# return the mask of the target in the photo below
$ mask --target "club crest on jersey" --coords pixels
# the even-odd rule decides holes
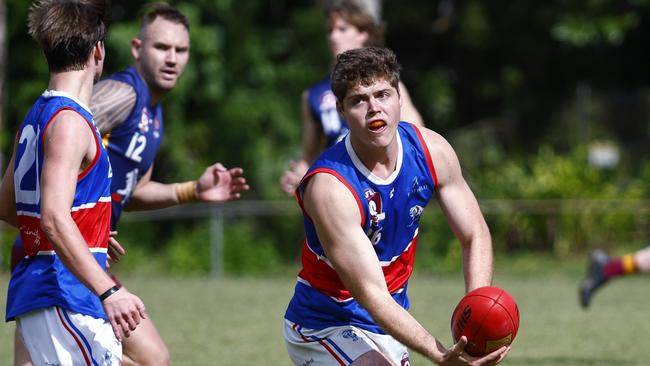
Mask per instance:
[[[382,202],[380,194],[369,188],[364,189],[364,196],[368,202],[368,205],[370,216],[372,226],[378,226],[380,222],[385,219],[385,214],[382,210]]]
[[[147,108],[143,107],[142,111],[141,118],[139,125],[138,125],[140,132],[144,133],[148,132],[149,128],[149,123],[150,125],[151,120],[148,114]]]

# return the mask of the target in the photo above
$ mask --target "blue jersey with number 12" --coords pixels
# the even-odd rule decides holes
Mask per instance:
[[[108,79],[126,83],[133,88],[136,94],[136,102],[127,119],[104,136],[104,142],[108,151],[113,169],[113,178],[111,186],[112,208],[112,228],[116,226],[123,209],[131,195],[138,181],[149,169],[152,165],[160,146],[163,132],[163,124],[162,109],[160,103],[151,106],[151,95],[145,82],[132,66],[123,71],[112,75]]]

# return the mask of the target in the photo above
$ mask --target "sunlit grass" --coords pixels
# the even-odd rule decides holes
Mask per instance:
[[[173,365],[289,365],[281,333],[281,324],[283,313],[293,289],[294,277],[208,279],[204,278],[126,278],[122,281],[145,301],[149,313],[170,348]],[[521,316],[520,332],[504,365],[576,365],[646,365],[647,353],[645,341],[650,333],[650,324],[645,310],[650,286],[646,278],[641,277],[618,280],[596,296],[592,309],[583,312],[577,305],[577,277],[565,274],[553,275],[550,269],[546,275],[529,276],[497,275],[494,284],[505,288],[518,300]],[[412,312],[418,320],[447,346],[451,344],[449,325],[452,310],[464,291],[461,276],[427,276],[419,275],[411,281]],[[13,324],[0,325],[0,365],[11,365]],[[426,361],[418,355],[411,354],[412,365],[428,365]],[[5,295],[7,277],[0,278],[0,289]],[[0,309],[4,313],[4,299]]]

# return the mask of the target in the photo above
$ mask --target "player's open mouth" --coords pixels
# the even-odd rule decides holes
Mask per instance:
[[[162,73],[164,77],[168,78],[172,78],[176,77],[176,72],[172,70],[163,70]]]
[[[368,123],[368,127],[371,131],[376,132],[380,130],[388,124],[382,120],[373,120]]]

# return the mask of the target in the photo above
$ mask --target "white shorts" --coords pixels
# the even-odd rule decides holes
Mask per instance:
[[[92,366],[107,366],[120,365],[122,357],[122,344],[116,339],[109,321],[73,312],[57,307],[50,307],[25,314],[16,318],[18,331],[29,353],[34,365],[71,366],[87,365]]]
[[[284,319],[283,333],[287,349],[292,362],[297,366],[315,366],[348,365],[367,352],[373,350],[379,351],[395,365],[400,366],[409,366],[409,355],[406,347],[389,335],[376,334],[351,325],[332,327],[321,330],[312,330],[303,328],[299,325]]]

